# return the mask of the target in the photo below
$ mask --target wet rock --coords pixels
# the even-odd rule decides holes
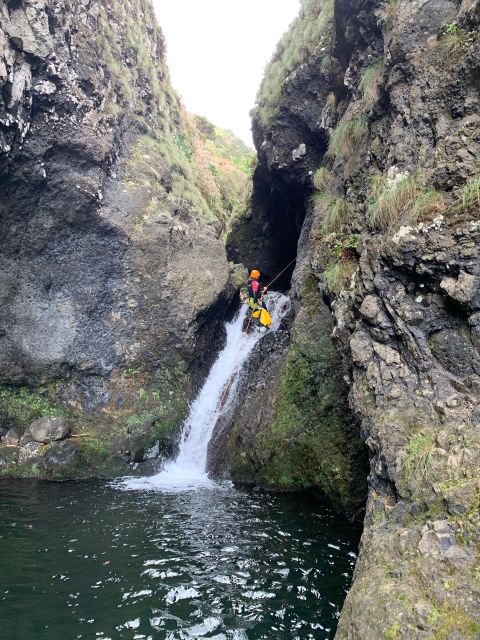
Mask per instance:
[[[140,448],[134,450],[131,454],[131,458],[134,463],[140,463],[145,461],[145,455],[146,451],[144,447],[140,447]]]
[[[27,432],[32,437],[35,442],[47,444],[53,441],[62,440],[67,437],[70,432],[70,427],[65,418],[56,416],[46,416],[35,421],[28,427]]]
[[[42,0],[38,2],[0,2],[0,181],[3,189],[0,207],[0,383],[33,393],[37,389],[40,403],[65,404],[79,420],[96,413],[98,430],[119,442],[124,422],[133,414],[149,413],[153,406],[166,408],[173,438],[191,399],[222,342],[223,320],[238,289],[238,274],[230,276],[222,235],[231,207],[218,192],[216,209],[204,194],[189,147],[167,154],[173,140],[185,140],[190,129],[171,88],[166,67],[164,38],[148,1],[135,14],[135,35],[139,45],[132,45],[132,31],[123,14],[139,4],[130,0],[120,4]],[[149,397],[148,410],[139,402],[140,392]],[[18,424],[18,433],[22,433],[30,417]],[[21,442],[26,446],[32,434],[26,433]],[[117,42],[111,42],[110,29],[116,32]],[[139,57],[133,53],[140,47],[145,54]],[[208,178],[208,189],[217,187]]]
[[[44,463],[49,466],[56,467],[64,467],[72,463],[73,460],[78,451],[78,445],[70,440],[52,443],[44,455]]]
[[[21,447],[18,460],[19,464],[26,465],[32,465],[41,462],[42,458],[42,447],[40,443],[34,442],[30,442]]]
[[[261,194],[262,212],[253,211],[249,226],[258,232],[257,247],[264,243],[262,223],[278,210],[298,222],[307,211],[299,242],[299,262],[307,255],[319,289],[334,318],[334,336],[343,364],[351,405],[370,454],[369,494],[365,527],[353,584],[342,612],[336,637],[340,640],[367,640],[398,635],[420,638],[438,635],[470,635],[454,631],[450,621],[436,612],[455,604],[468,629],[479,629],[479,587],[465,568],[469,547],[461,547],[458,526],[478,513],[479,424],[480,300],[480,233],[476,206],[462,211],[463,186],[479,172],[474,160],[480,153],[478,78],[480,6],[478,0],[402,0],[390,3],[367,2],[360,4],[335,0],[331,33],[323,36],[331,59],[327,76],[320,72],[319,48],[311,50],[284,78],[278,104],[263,112],[260,100],[253,126],[262,184],[254,184],[254,196]],[[320,166],[331,170],[331,196],[344,198],[351,212],[344,228],[325,234],[325,210],[311,205],[312,177]],[[420,171],[423,183],[412,203],[415,207],[435,187],[443,200],[421,220],[411,215],[411,206],[389,206]],[[365,124],[365,135],[357,150],[349,139],[348,151],[326,152],[329,138],[337,143],[350,124]],[[371,107],[365,108],[362,86],[373,59],[382,67]],[[372,225],[371,212],[384,196],[393,219]],[[331,284],[332,273],[342,273],[349,258],[356,275],[337,288]],[[296,193],[298,203],[289,210],[282,195]],[[305,158],[291,155],[303,141],[308,146]],[[293,288],[293,297],[301,310],[309,306]],[[354,255],[347,254],[348,243],[356,244]],[[381,180],[380,192],[371,186]]]

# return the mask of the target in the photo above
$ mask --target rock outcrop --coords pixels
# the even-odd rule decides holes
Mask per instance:
[[[252,212],[238,222],[229,246],[238,260],[257,259],[250,248],[242,252],[241,238],[246,229],[273,217],[288,215],[293,193],[297,205],[291,225],[306,216],[298,247],[299,265],[293,278],[293,290],[298,291],[301,274],[310,269],[318,294],[313,307],[319,315],[328,308],[334,324],[333,336],[349,387],[349,403],[370,456],[369,487],[365,526],[353,582],[339,624],[336,638],[477,638],[480,633],[478,570],[480,529],[479,348],[480,259],[479,249],[480,178],[478,163],[480,148],[480,6],[477,0],[358,0],[354,2],[305,0],[298,20],[282,40],[264,79],[254,116],[254,133],[262,178],[260,192],[254,193]],[[274,256],[280,245],[274,234],[257,240]],[[326,324],[316,332],[315,344],[321,344],[329,330]],[[297,318],[311,307],[300,297]],[[249,431],[243,428],[235,437],[248,444]],[[318,385],[318,404],[323,403],[322,386]],[[263,210],[257,213],[254,205],[263,199]]]
[[[61,0],[7,1],[0,5],[0,240],[0,436],[12,427],[21,434],[29,422],[44,415],[70,415],[77,432],[87,431],[91,437],[84,441],[95,455],[99,446],[117,454],[133,428],[144,424],[150,440],[168,438],[173,428],[180,423],[192,394],[221,338],[221,319],[233,295],[222,235],[226,220],[240,197],[246,178],[222,157],[222,169],[215,164],[213,127],[205,120],[187,115],[170,85],[165,59],[165,43],[148,0],[67,3]],[[3,471],[17,473],[9,463]]]

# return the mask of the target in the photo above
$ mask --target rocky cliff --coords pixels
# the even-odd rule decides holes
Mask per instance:
[[[123,459],[143,459],[142,450],[158,439],[168,443],[172,430],[180,423],[195,387],[221,337],[220,324],[233,293],[223,239],[227,219],[243,197],[249,152],[227,133],[215,129],[206,119],[188,116],[171,87],[165,61],[165,43],[148,0],[67,3],[62,0],[6,0],[0,4],[0,177],[2,196],[0,206],[0,402],[0,474],[60,475],[97,473],[119,453]],[[15,447],[30,421],[46,416],[67,416],[74,436],[82,436],[68,445],[55,443],[44,446],[25,438]],[[62,465],[52,468],[45,456],[60,456]],[[235,147],[236,165],[229,152]]]
[[[316,445],[308,448],[312,455],[324,445],[329,453],[314,458],[317,475],[310,483],[342,504],[337,472],[359,458],[346,456],[342,438],[350,438],[352,419],[368,449],[370,464],[365,525],[355,576],[340,621],[337,638],[361,639],[386,638],[478,638],[480,634],[479,540],[480,532],[479,346],[480,278],[479,242],[480,188],[480,5],[478,0],[304,0],[299,18],[283,38],[267,70],[254,113],[254,135],[259,159],[250,211],[235,223],[228,244],[231,257],[270,272],[287,260],[298,240],[297,266],[292,281],[295,316],[293,330],[283,340],[283,359],[294,361],[294,379],[304,376],[297,360],[299,333],[311,327],[308,343],[319,352],[331,338],[343,363],[342,376],[322,367],[307,391],[290,385],[291,402],[301,409],[290,419],[288,436],[263,417],[272,405],[283,406],[286,394],[277,352],[271,361],[280,375],[266,385],[273,399],[258,403],[257,418],[250,418],[248,429],[238,416],[226,437],[234,460],[249,462],[240,475],[263,479],[274,461],[300,446],[305,432],[316,435]],[[332,441],[319,425],[340,405],[345,383],[353,418],[347,417]],[[305,453],[297,459],[297,481],[312,465]],[[248,383],[261,396],[263,383],[261,375]],[[324,380],[332,381],[337,400],[327,409],[332,389]],[[245,249],[244,240],[253,230],[256,240]],[[358,476],[358,466],[351,467],[350,487]],[[307,411],[317,400],[318,414]]]

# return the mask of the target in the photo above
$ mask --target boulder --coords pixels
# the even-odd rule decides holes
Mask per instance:
[[[16,431],[13,428],[8,431],[2,439],[3,443],[10,446],[17,446],[19,443],[20,438]]]
[[[466,304],[470,302],[474,297],[478,290],[478,281],[477,277],[463,271],[461,271],[457,279],[450,277],[446,277],[441,281],[440,286],[451,298],[460,303]]]
[[[50,443],[50,442],[62,440],[67,437],[70,432],[70,428],[65,418],[58,416],[45,416],[35,421],[28,427],[27,432],[35,442],[46,444]]]

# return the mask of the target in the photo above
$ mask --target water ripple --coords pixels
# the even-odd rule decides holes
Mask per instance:
[[[283,495],[267,495],[229,489],[174,493],[120,492],[99,483],[64,484],[18,483],[0,483],[0,606],[2,610],[2,632],[7,640],[124,639],[158,639],[225,638],[229,640],[332,639],[355,562],[359,530],[329,510],[304,497]]]

